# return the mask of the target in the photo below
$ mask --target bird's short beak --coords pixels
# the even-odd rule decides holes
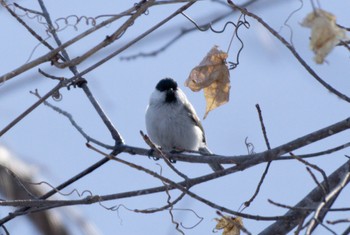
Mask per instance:
[[[171,102],[169,103],[176,101],[175,92],[175,90],[173,89],[169,89],[168,91],[167,89],[166,98],[166,102]]]

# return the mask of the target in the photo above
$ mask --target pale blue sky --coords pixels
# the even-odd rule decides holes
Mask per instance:
[[[238,155],[247,153],[244,141],[246,137],[254,144],[256,153],[266,150],[255,106],[258,102],[262,109],[270,144],[274,147],[344,119],[350,116],[349,105],[330,93],[309,75],[286,48],[253,19],[246,17],[252,27],[248,29],[240,28],[239,33],[244,43],[239,66],[230,73],[232,86],[229,103],[211,112],[203,123],[210,149],[219,155]],[[118,58],[141,52],[150,52],[165,44],[183,28],[193,27],[187,19],[180,15],[139,43],[85,76],[91,90],[122,135],[127,144],[147,148],[138,131],[145,131],[144,114],[149,96],[159,79],[172,76],[178,82],[202,118],[205,113],[205,102],[202,92],[193,93],[183,85],[192,68],[197,65],[214,44],[226,51],[233,30],[230,26],[222,35],[209,32],[196,32],[186,35],[158,56],[127,61]],[[0,143],[6,145],[25,161],[38,167],[38,179],[58,185],[102,158],[85,147],[85,140],[70,124],[67,119],[44,106],[40,106],[2,137]],[[273,162],[260,194],[252,205],[243,212],[267,216],[284,214],[285,210],[268,204],[267,199],[290,205],[294,205],[316,186],[302,163],[294,161]],[[89,220],[93,221],[102,234],[177,234],[167,211],[149,215],[139,214],[120,208],[119,213],[108,211],[97,205],[77,207]],[[316,65],[312,59],[313,55],[308,46],[310,31],[299,24],[312,9],[309,2],[305,2],[303,8],[294,14],[288,22],[293,29],[293,41],[296,49],[315,71],[326,81],[345,94],[349,94],[349,54],[345,48],[336,48],[327,58],[328,64]],[[98,196],[161,185],[159,181],[145,174],[114,162],[110,162],[65,190],[66,193],[73,189],[80,191],[89,190]],[[235,210],[252,195],[264,169],[265,164],[192,188],[194,192],[217,203]],[[38,99],[28,92],[36,88],[43,94],[50,90],[56,83],[39,75],[36,68],[0,85],[1,129]],[[0,27],[1,42],[0,49],[2,56],[0,73],[4,74],[26,62],[37,43],[35,39],[1,8],[0,19],[4,27]],[[108,144],[113,144],[110,136],[81,90],[73,89],[69,91],[62,89],[63,100],[59,102],[49,101],[70,113],[89,135]],[[132,6],[134,1],[105,1],[44,1],[53,19],[71,14],[93,16],[118,13]],[[151,8],[148,15],[140,17],[121,39],[80,65],[78,69],[83,70],[146,30],[177,9],[182,4]],[[261,17],[288,39],[291,32],[283,25],[290,14],[300,6],[300,1],[269,1],[265,0],[247,8]],[[190,208],[205,219],[198,226],[189,230],[184,230],[186,234],[210,234],[215,225],[215,210],[186,196],[176,207],[181,209]],[[122,205],[131,209],[145,209],[166,205],[166,193],[152,195],[102,203],[109,206]],[[185,12],[199,23],[206,23],[209,18],[228,10],[225,6],[202,0]],[[67,50],[71,56],[76,56],[101,40],[116,29],[118,24],[112,24]],[[340,24],[348,27],[350,1],[321,1],[322,7],[336,15]],[[346,161],[345,150],[331,155],[309,160],[325,170],[328,175]],[[349,133],[345,132],[295,152],[300,153],[316,152],[348,142]],[[191,176],[209,173],[211,169],[205,164],[176,163],[176,167]],[[123,154],[119,157],[158,171],[157,163],[165,167],[161,161],[155,162],[145,157]],[[6,224],[11,234],[36,234],[35,230],[29,233],[21,217]],[[197,223],[198,219],[190,211],[175,211],[175,219],[189,227]],[[254,234],[266,227],[270,222],[243,220],[247,229]],[[63,42],[90,27],[80,23],[77,32],[71,27],[59,33]],[[60,71],[47,64],[38,67],[57,76],[72,76],[66,71]],[[240,44],[235,40],[229,53],[229,61],[234,60]],[[25,20],[44,37],[44,28],[33,20]],[[41,45],[33,52],[32,59],[37,58],[48,51]],[[349,194],[348,188],[338,200],[344,204],[334,206],[347,206],[345,196]],[[37,4],[20,1],[25,7],[39,9]],[[214,24],[215,29],[221,29],[225,22]],[[174,176],[167,168],[162,174]],[[228,19],[237,22],[237,13]],[[324,230],[319,228],[319,233],[323,234]],[[1,209],[0,216],[6,215]],[[334,218],[343,218],[335,214]],[[53,39],[48,40],[53,46]],[[174,191],[173,197],[179,193]]]

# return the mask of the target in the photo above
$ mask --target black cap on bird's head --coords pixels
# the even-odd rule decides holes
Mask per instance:
[[[178,85],[177,86],[177,82],[171,78],[165,78],[161,80],[160,80],[156,86],[156,89],[160,91],[166,91],[172,89],[172,90],[176,90]]]
[[[165,102],[171,103],[176,101],[175,92],[177,90],[178,86],[176,81],[171,78],[165,78],[161,80],[160,80],[156,86],[156,89],[161,92],[165,91],[166,93],[166,98]]]

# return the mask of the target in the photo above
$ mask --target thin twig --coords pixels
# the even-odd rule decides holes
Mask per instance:
[[[8,12],[21,24],[39,41],[44,45],[50,49],[51,50],[55,49],[48,43],[39,35],[23,21],[15,12],[11,10],[9,6],[2,0],[0,2],[3,7],[5,7]],[[22,7],[15,3],[14,4],[15,6],[21,8],[19,9],[23,9]],[[38,12],[34,13],[37,14],[41,14],[42,16],[42,13]],[[29,9],[25,9],[28,11],[29,11]]]
[[[33,14],[43,16],[43,13],[41,12],[26,8],[22,6],[17,3],[14,2],[13,5],[18,8],[26,12],[33,13]]]
[[[334,221],[327,220],[327,223],[334,225],[334,224],[341,223],[349,223],[350,222],[350,218],[346,219],[332,220]]]
[[[61,81],[68,80],[63,77],[60,77],[54,76],[43,71],[44,70],[38,69],[38,72],[44,76],[51,79]]]
[[[324,224],[325,223],[320,222],[319,224],[329,232],[333,234],[333,235],[337,235],[339,234],[334,231],[329,227]]]
[[[174,200],[172,202],[168,202],[165,206],[154,209],[144,209],[146,210],[135,209],[132,211],[139,213],[143,213],[147,214],[163,211],[169,209],[169,208],[174,206],[176,204],[186,195],[185,193],[181,193],[180,196],[179,196]],[[163,186],[166,187],[166,185]],[[166,189],[165,191],[167,191]]]
[[[91,137],[83,131],[83,128],[78,125],[71,114],[69,112],[65,111],[58,107],[53,105],[50,103],[46,101],[44,101],[44,104],[52,109],[58,113],[64,116],[70,121],[73,126],[86,140],[86,141],[94,143],[97,145],[98,145],[107,149],[113,149],[114,147],[110,145],[107,145]],[[36,89],[35,92],[31,92],[31,93],[40,99],[41,97]]]
[[[291,206],[280,203],[275,202],[270,199],[268,199],[268,202],[276,206],[287,209],[292,210],[300,210],[313,211],[317,208],[313,207],[309,208],[303,207],[299,207]]]
[[[323,169],[321,169],[321,168],[314,164],[312,164],[307,161],[303,159],[298,156],[294,155],[291,151],[290,154],[290,155],[294,158],[306,165],[309,166],[314,169],[320,172],[323,177],[325,183],[325,187],[327,188],[323,189],[327,193],[329,189],[329,185],[327,176]]]
[[[16,118],[12,121],[0,131],[0,137],[2,136],[9,130],[13,127],[20,121],[30,113],[48,98],[58,91],[61,87],[63,87],[65,83],[64,82],[60,82],[41,98],[32,105]]]
[[[323,151],[307,154],[298,154],[297,156],[300,158],[307,158],[316,157],[324,155],[327,155],[337,151],[339,151],[346,148],[350,147],[350,142],[347,142],[347,143],[337,146],[333,148],[328,149]],[[278,160],[287,160],[294,159],[294,157],[286,156],[281,156]]]
[[[318,208],[314,206],[310,207],[300,207],[290,206],[288,205],[275,202],[270,199],[268,199],[268,202],[274,205],[279,207],[288,209],[293,210],[304,210],[313,211]],[[332,212],[346,211],[350,211],[350,210],[349,206],[348,208],[344,207],[345,208],[330,208],[329,211]]]
[[[251,206],[250,205],[254,200],[257,196],[263,183],[266,176],[270,167],[272,161],[268,161],[264,171],[261,177],[257,187],[253,195],[248,201],[244,202],[244,206],[247,207]],[[271,147],[268,139],[265,125],[263,119],[262,112],[260,108],[259,104],[256,104],[256,108],[258,113],[261,126],[261,127],[267,148],[269,150],[271,150]]]
[[[305,214],[300,221],[298,225],[296,231],[295,229],[294,235],[299,235],[299,234],[304,228],[304,226],[303,225],[307,216]]]
[[[125,144],[124,143],[124,141],[121,135],[112,122],[108,117],[102,108],[99,104],[86,84],[87,83],[83,83],[82,86],[81,86],[89,100],[106,126],[110,132],[115,142],[115,144],[116,146]]]
[[[171,169],[177,174],[185,180],[185,181],[189,179],[187,175],[184,174],[175,168],[171,163],[168,157],[162,152],[160,148],[155,145],[150,139],[150,138],[141,131],[140,132],[140,133],[146,143],[150,146],[152,150],[156,151],[157,154],[162,157],[162,158],[168,166]]]
[[[260,104],[256,104],[256,108],[259,116],[259,120],[261,125],[262,132],[264,137],[265,143],[267,147],[268,150],[272,149],[271,148],[267,135],[266,128],[264,123],[261,109],[259,105]]]
[[[15,188],[17,189],[15,190],[22,191],[18,189],[23,189],[23,192],[25,192],[27,197],[30,198],[37,199],[38,197],[30,191],[29,190],[26,186],[22,181],[21,177],[17,176],[12,170],[5,166],[1,165],[0,166],[0,167],[5,169],[6,173],[10,175],[10,176],[13,180],[12,182],[18,185],[19,186]]]
[[[306,166],[306,169],[311,176],[314,181],[319,188],[320,186],[321,191],[322,190],[324,198],[327,194],[327,190],[326,187],[325,187],[320,183],[315,175],[308,166],[307,168]],[[327,181],[328,183],[328,180]]]

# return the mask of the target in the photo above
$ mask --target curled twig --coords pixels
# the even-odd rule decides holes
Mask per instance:
[[[237,21],[237,26],[235,29],[234,33],[231,38],[227,52],[230,48],[234,38],[235,35],[239,41],[241,45],[239,49],[238,50],[236,57],[236,62],[228,62],[230,65],[230,70],[234,69],[238,66],[239,62],[239,58],[242,51],[244,47],[244,44],[242,40],[239,36],[238,34],[238,30],[240,27],[240,26],[244,25],[244,26],[247,30],[250,26],[249,22],[246,20],[245,15],[242,15],[239,18],[238,23]],[[243,16],[243,21],[241,20],[240,19]]]
[[[288,16],[286,20],[284,22],[284,26],[288,28],[290,32],[290,36],[289,41],[294,48],[293,39],[293,31],[292,27],[288,24],[288,22],[292,17],[293,15],[302,9],[304,4],[302,0],[299,0],[300,4],[300,6],[296,9],[291,12]],[[282,27],[281,28],[282,30]]]
[[[254,143],[248,142],[248,137],[246,137],[245,140],[245,144],[247,149],[247,153],[250,154],[255,154],[254,149],[255,148],[253,144]]]
[[[170,215],[172,223],[175,225],[175,229],[180,233],[183,235],[185,235],[185,233],[181,230],[180,225],[180,223],[175,220],[173,213],[173,205],[171,201],[171,196],[168,190],[165,190],[166,193],[168,197],[167,200],[168,206],[169,204],[169,209],[168,211]],[[179,197],[182,197],[186,194],[184,193],[181,194],[183,195]],[[164,184],[165,186],[165,183]]]
[[[223,33],[228,25],[233,25],[235,29],[229,44],[227,52],[228,50],[229,52],[233,39],[235,35],[239,41],[241,45],[239,49],[238,50],[236,58],[236,62],[228,62],[230,65],[230,70],[235,68],[238,66],[239,62],[239,58],[240,54],[244,47],[244,44],[238,34],[238,30],[242,25],[246,28],[249,28],[250,26],[249,22],[246,19],[244,14],[240,16],[238,21],[237,24],[236,24],[231,21],[227,21],[221,30],[216,30],[212,27],[212,23],[206,24],[202,26],[200,26],[191,18],[183,12],[181,14],[188,19],[191,23],[195,25],[196,28],[200,31],[204,32],[210,30],[215,33],[219,34]],[[243,20],[240,19],[243,15]]]
[[[73,15],[69,15],[64,17],[60,17],[56,19],[54,19],[51,25],[47,23],[44,19],[45,17],[44,13],[31,9],[23,7],[17,3],[9,4],[7,6],[12,8],[12,11],[17,15],[22,18],[26,17],[31,20],[36,19],[37,22],[45,27],[47,35],[50,37],[52,36],[51,34],[52,30],[59,32],[64,30],[70,27],[77,31],[80,24],[83,23],[87,26],[91,26],[92,27],[97,25],[97,20],[103,18],[130,16],[131,14],[130,12],[126,12],[119,14],[104,14],[96,16],[95,17],[82,15],[83,16]]]
[[[223,33],[228,25],[233,25],[235,29],[236,28],[239,26],[237,25],[231,21],[227,21],[221,30],[216,30],[212,27],[212,23],[206,24],[202,26],[200,26],[191,18],[183,12],[181,14],[188,19],[191,23],[195,25],[196,28],[200,31],[204,32],[209,30],[209,29],[213,32],[219,34]]]
[[[186,34],[187,34],[196,30],[197,30],[197,27],[193,27],[186,29],[182,29],[180,33],[171,39],[163,46],[151,52],[141,52],[137,54],[128,56],[121,57],[120,59],[123,60],[128,60],[135,59],[139,57],[148,57],[155,56],[164,51]],[[233,13],[230,11],[226,13],[221,15],[220,15],[212,20],[211,22],[201,26],[203,28],[209,27],[215,23],[218,22],[231,15]],[[241,6],[245,7],[252,4],[256,2],[256,0],[250,0],[246,2]],[[172,3],[172,1],[157,1],[156,4],[167,4]],[[215,1],[218,3],[227,6],[227,4],[226,4],[221,1]],[[227,24],[223,27],[223,31],[224,31],[227,25],[232,23],[232,22]],[[228,62],[230,64],[232,63],[231,68],[235,66],[233,65],[237,63]],[[246,27],[249,26],[250,25],[246,25]],[[213,29],[215,31],[219,31],[214,29]]]

